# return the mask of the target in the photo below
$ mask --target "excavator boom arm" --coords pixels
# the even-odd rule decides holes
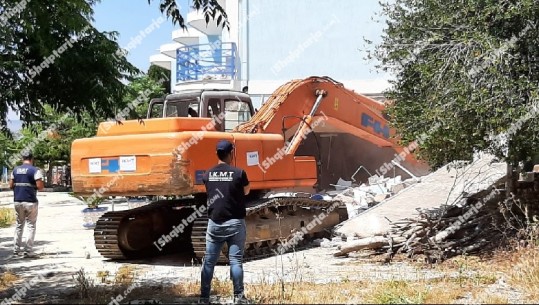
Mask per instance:
[[[366,140],[380,147],[398,147],[397,141],[394,137],[395,133],[389,126],[382,113],[384,105],[379,102],[345,88],[342,84],[327,77],[311,77],[303,80],[294,80],[283,85],[277,89],[250,121],[237,127],[234,131],[246,133],[275,133],[279,134],[284,132],[287,139],[293,136],[287,153],[294,154],[301,140],[301,135],[311,131],[320,132],[349,133]],[[323,121],[312,130],[309,123],[315,121],[315,117]]]

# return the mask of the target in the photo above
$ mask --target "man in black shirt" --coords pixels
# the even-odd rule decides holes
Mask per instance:
[[[234,147],[230,141],[222,140],[217,145],[217,155],[220,160],[217,165],[207,171],[203,178],[206,189],[209,204],[208,211],[209,219],[206,236],[206,251],[201,274],[201,303],[209,303],[210,292],[214,269],[225,241],[229,249],[230,272],[233,283],[234,293],[234,303],[239,304],[248,302],[244,296],[243,273],[242,261],[246,235],[245,217],[246,213],[246,197],[250,190],[248,178],[244,170],[231,166]]]

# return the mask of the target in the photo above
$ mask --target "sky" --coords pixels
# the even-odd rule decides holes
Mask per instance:
[[[159,6],[160,0],[152,0],[150,5],[147,0],[103,0],[94,6],[94,26],[101,31],[117,31],[119,36],[117,40],[121,48],[125,48],[138,36],[142,38],[141,42],[132,45],[136,47],[131,48],[127,57],[129,61],[141,70],[146,72],[150,66],[149,56],[159,53],[159,47],[163,44],[172,43],[172,31],[179,29],[179,25],[173,25],[170,19],[165,20],[161,23],[156,23],[160,18],[167,18],[159,11]],[[186,19],[188,10],[188,0],[176,0],[179,6],[183,17]],[[17,114],[10,110],[8,117],[15,129],[19,129],[20,122],[16,122],[19,118]],[[158,27],[149,34],[141,34],[146,28],[152,25],[153,22]],[[357,0],[371,2],[373,6],[377,6],[377,0]]]
[[[163,17],[159,9],[160,0],[151,0],[152,4],[148,4],[148,0],[103,0],[94,6],[94,25],[98,30],[105,31],[115,31],[119,32],[119,37],[118,42],[120,46],[125,48],[139,33],[151,25],[153,21]],[[173,26],[171,20],[167,20],[160,24],[158,29],[153,31],[145,37],[135,48],[131,49],[128,55],[128,60],[137,67],[146,72],[150,65],[149,57],[154,54],[158,54],[160,45],[174,42],[172,41],[172,31],[179,28],[179,26]],[[360,24],[366,24],[370,27],[359,30],[370,39],[377,40],[378,37],[369,36],[370,32],[374,32],[378,33],[379,29],[373,28],[373,22],[364,22],[375,16],[353,16],[363,23]],[[379,11],[379,7],[378,0],[356,0],[365,2],[365,8],[368,12]],[[182,15],[186,20],[188,9],[188,0],[176,0],[181,10]]]
[[[172,37],[172,31],[179,28],[179,26],[173,26],[170,19],[166,20],[162,23],[157,23],[160,17],[167,18],[159,11],[159,6],[160,0],[152,0],[152,4],[148,4],[148,0],[103,0],[94,6],[94,26],[101,31],[116,31],[119,33],[118,42],[121,47],[125,48],[138,36],[142,39],[140,43],[135,43],[127,56],[128,60],[142,71],[146,72],[150,65],[149,58],[151,55],[158,54],[160,45],[173,42]],[[176,0],[180,6],[182,15],[185,19],[188,9],[187,4],[187,0]],[[155,22],[157,28],[148,34],[139,34]]]

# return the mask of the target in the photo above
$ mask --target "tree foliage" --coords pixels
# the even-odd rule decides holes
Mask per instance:
[[[23,128],[20,132],[20,137],[10,141],[8,147],[11,154],[9,159],[18,161],[18,154],[24,150],[29,149],[33,152],[36,165],[43,166],[54,161],[64,161],[69,162],[70,158],[70,150],[72,141],[76,139],[94,136],[97,129],[98,119],[90,115],[90,113],[85,113],[80,116],[76,116],[70,112],[63,113],[56,111],[49,105],[45,105],[43,114],[41,120]],[[14,165],[8,163],[4,164],[10,167]]]
[[[44,115],[45,104],[60,112],[64,112],[70,109],[77,115],[81,115],[83,111],[88,111],[94,115],[112,114],[116,104],[125,94],[126,87],[122,81],[128,80],[140,72],[124,58],[117,58],[115,54],[119,47],[116,41],[117,32],[99,32],[91,24],[93,12],[92,7],[97,1],[89,0],[58,1],[54,0],[27,1],[13,0],[0,0],[0,15],[10,18],[2,19],[0,49],[0,101],[0,127],[7,129],[5,117],[9,107],[20,113],[21,120],[26,124],[39,119]]]
[[[193,0],[191,9],[200,10],[203,12],[206,22],[209,23],[211,19],[216,21],[217,26],[221,26],[229,28],[229,24],[227,15],[223,7],[219,4],[218,0]],[[158,0],[160,4],[159,7],[161,12],[165,14],[172,19],[173,24],[178,24],[182,28],[188,28],[185,24],[185,20],[181,14],[180,9],[177,3],[177,0]],[[154,0],[148,0],[148,3],[151,4]]]
[[[149,74],[137,78],[129,84],[127,93],[124,99],[124,104],[136,103],[136,107],[134,107],[134,112],[132,112],[128,118],[133,119],[146,118],[149,101],[153,98],[162,97],[169,92],[169,88],[165,89],[164,87],[169,80],[168,75],[156,74]],[[142,102],[135,102],[140,97],[145,97]],[[152,71],[150,67],[150,72]]]
[[[485,151],[493,153],[501,158],[512,161],[529,159],[539,145],[538,105],[539,57],[539,7],[536,0],[464,0],[454,1],[432,0],[396,0],[389,2],[381,3],[387,26],[381,41],[370,55],[379,60],[381,69],[393,73],[392,87],[385,93],[394,104],[387,108],[392,124],[399,132],[404,144],[427,135],[418,152],[418,156],[429,161],[434,168],[456,159],[470,159],[475,151]],[[506,136],[507,142],[500,138],[500,134]]]
[[[171,92],[171,84],[170,71],[166,69],[156,65],[151,65],[148,70],[147,74],[149,78],[150,79],[160,83],[164,93],[166,94],[170,94]]]
[[[29,149],[33,152],[36,166],[45,167],[59,161],[70,163],[71,143],[77,139],[95,136],[99,123],[106,120],[106,116],[93,116],[89,111],[77,116],[70,111],[64,112],[56,110],[51,105],[44,105],[44,109],[40,119],[24,127],[19,131],[17,136],[11,137],[0,131],[0,144],[5,153],[0,156],[0,167],[5,166],[10,168],[21,162],[20,153],[24,150]],[[126,105],[135,101],[139,96],[147,95],[151,98],[163,96],[165,92],[159,80],[153,80],[148,74],[137,78],[127,85],[124,96],[118,105]],[[148,100],[144,100],[136,106],[135,110],[123,119],[145,118],[148,104]]]

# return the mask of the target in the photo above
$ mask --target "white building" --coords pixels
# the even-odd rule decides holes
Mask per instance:
[[[388,87],[387,76],[373,73],[374,64],[363,60],[364,54],[359,50],[365,47],[363,38],[375,40],[383,33],[380,25],[370,19],[379,9],[377,0],[235,0],[219,0],[220,4],[226,9],[230,26],[230,31],[217,26],[214,20],[207,25],[203,13],[192,10],[186,15],[187,31],[180,29],[173,32],[171,43],[160,46],[159,53],[150,57],[150,62],[170,70],[172,79],[174,93],[184,89],[213,88],[240,90],[247,86],[256,108],[277,88],[292,79],[299,79],[311,76],[328,76],[342,83],[347,87],[361,93],[375,95]]]

